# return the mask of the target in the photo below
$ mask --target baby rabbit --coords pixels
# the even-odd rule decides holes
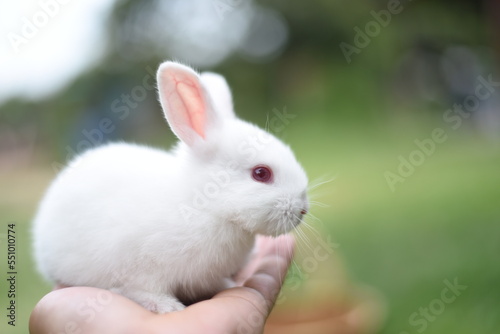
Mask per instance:
[[[33,226],[35,259],[40,271],[49,281],[66,286],[90,286],[112,290],[135,301],[151,311],[163,313],[184,309],[184,304],[211,297],[218,292],[234,285],[231,277],[241,269],[253,247],[256,234],[275,236],[289,232],[300,223],[309,208],[306,193],[308,178],[289,147],[272,135],[253,125],[239,119],[234,114],[230,90],[224,78],[214,73],[198,74],[190,68],[175,62],[164,62],[159,68],[157,75],[159,97],[167,122],[180,141],[171,152],[134,144],[114,143],[89,150],[74,159],[54,180],[40,204]]]

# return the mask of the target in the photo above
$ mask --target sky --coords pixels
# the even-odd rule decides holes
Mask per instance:
[[[20,96],[34,100],[55,93],[76,76],[99,59],[103,54],[105,42],[103,38],[104,23],[109,14],[115,0],[88,0],[82,1],[60,0],[24,0],[22,1],[3,1],[0,16],[0,103],[13,96]]]

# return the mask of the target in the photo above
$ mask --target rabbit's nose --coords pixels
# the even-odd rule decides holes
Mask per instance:
[[[307,210],[306,209],[302,209],[300,213],[302,214],[300,215],[304,215],[307,214]]]

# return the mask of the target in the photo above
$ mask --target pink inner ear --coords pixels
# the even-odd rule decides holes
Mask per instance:
[[[203,98],[201,95],[201,87],[192,82],[180,81],[176,81],[176,89],[182,100],[186,109],[187,113],[192,129],[199,135],[203,138],[205,138],[205,129],[206,113],[205,106],[203,102]]]

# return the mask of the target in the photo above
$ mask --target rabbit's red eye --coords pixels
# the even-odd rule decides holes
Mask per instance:
[[[272,178],[273,176],[272,171],[269,167],[265,166],[257,166],[253,168],[252,172],[252,176],[254,180],[259,182],[268,183],[272,182]]]

